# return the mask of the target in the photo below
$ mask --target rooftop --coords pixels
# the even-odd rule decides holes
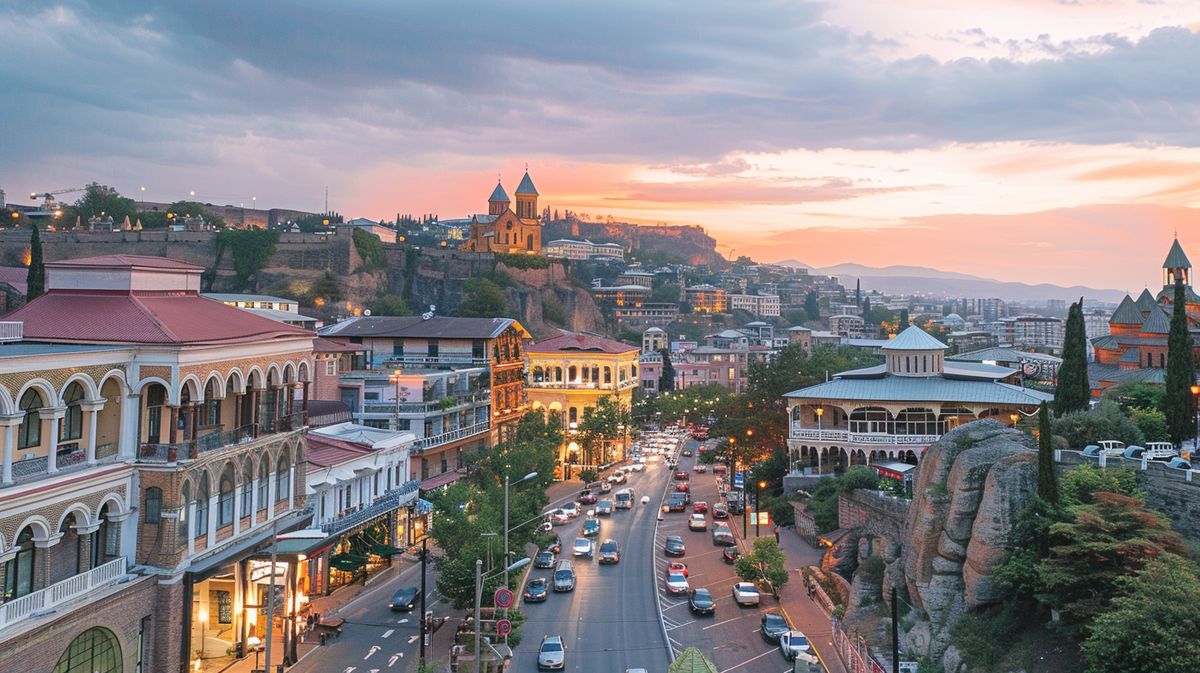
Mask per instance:
[[[489,202],[505,202],[503,203],[511,202],[501,183],[498,181],[496,186],[489,198]]]
[[[528,172],[526,171],[515,192],[516,195],[530,195],[537,196],[538,192],[533,184]]]
[[[638,351],[639,347],[599,336],[588,334],[565,333],[558,336],[532,344],[525,349],[529,353],[591,352],[613,354],[626,353]]]
[[[277,303],[298,304],[297,300],[268,295],[258,294],[218,293],[201,293],[201,296],[221,302],[266,302]]]
[[[319,330],[320,336],[355,337],[432,338],[459,339],[488,339],[497,337],[511,326],[515,326],[523,333],[527,333],[519,323],[510,318],[475,318],[435,316],[427,320],[419,316],[364,316],[347,319]]]
[[[1176,237],[1163,264],[1163,269],[1191,268],[1191,264],[1183,250]]]
[[[183,261],[162,257],[121,254],[116,254],[66,260],[45,263],[46,268],[57,267],[100,267],[107,266],[155,269],[169,269],[203,271],[203,268]]]
[[[952,379],[939,376],[927,377],[905,377],[886,374],[875,378],[843,378],[839,376],[830,381],[787,393],[786,398],[837,400],[919,402],[953,402],[995,404],[1036,405],[1053,399],[1053,395],[1027,388],[988,380]]]
[[[918,327],[914,325],[904,330],[882,347],[884,350],[895,351],[893,350],[913,351],[946,350],[947,346]]]

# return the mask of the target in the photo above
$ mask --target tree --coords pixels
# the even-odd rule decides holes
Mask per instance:
[[[751,551],[738,558],[735,564],[735,571],[742,580],[749,582],[757,582],[765,579],[772,587],[776,594],[785,586],[789,579],[790,575],[786,566],[787,558],[773,537],[759,537],[754,540]]]
[[[899,315],[899,319],[898,330],[902,330],[908,327],[910,323],[909,310],[905,308],[900,310]]]
[[[1133,407],[1128,410],[1129,417],[1142,433],[1147,442],[1156,441],[1169,441],[1169,429],[1165,414],[1158,408],[1151,408]]]
[[[1061,416],[1068,413],[1087,409],[1090,399],[1090,390],[1087,371],[1086,336],[1082,311],[1082,297],[1079,302],[1073,303],[1070,308],[1065,328],[1063,360],[1060,366],[1054,402],[1055,416]]]
[[[1052,444],[1052,434],[1049,409],[1047,403],[1043,401],[1039,409],[1038,451],[1038,496],[1050,504],[1056,504],[1058,500],[1058,488],[1056,475],[1054,469],[1054,456]]]
[[[866,325],[873,324],[871,313],[871,303],[869,297],[863,297],[861,305],[862,307],[862,314]]]
[[[465,317],[482,317],[491,318],[505,316],[509,310],[506,297],[501,289],[493,282],[486,278],[471,278],[464,284],[465,296],[454,315]]]
[[[1140,429],[1131,419],[1121,412],[1120,408],[1112,399],[1103,399],[1094,408],[1084,411],[1074,411],[1053,419],[1052,424],[1054,434],[1063,436],[1071,447],[1078,448],[1103,440],[1114,439],[1128,444],[1141,444],[1145,439]]]
[[[819,302],[817,292],[809,292],[805,298],[804,309],[809,320],[818,320],[820,316]]]
[[[658,388],[660,394],[675,391],[675,373],[673,365],[670,358],[670,353],[668,349],[664,348],[659,353],[662,360],[662,368],[659,379]]]
[[[279,231],[256,229],[246,229],[242,230],[226,230],[219,233],[217,238],[218,252],[217,256],[218,260],[225,249],[230,250],[233,260],[235,272],[240,289],[244,289],[250,282],[251,278],[264,268],[273,254],[280,235]]]
[[[85,224],[92,216],[111,216],[114,222],[122,222],[127,216],[132,220],[137,219],[136,204],[134,200],[120,195],[114,188],[93,182],[86,186],[84,193],[75,203],[74,208],[76,214]]]
[[[42,247],[38,225],[31,225],[30,260],[27,276],[27,291],[26,300],[31,301],[45,293],[45,272]]]
[[[675,303],[679,301],[680,295],[680,287],[678,284],[666,283],[654,289],[651,294],[650,301],[660,303]]]
[[[585,407],[577,428],[583,453],[583,464],[593,466],[606,464],[611,461],[606,451],[612,442],[624,439],[632,429],[633,421],[630,411],[623,406],[618,398],[607,395],[600,398],[594,406]]]
[[[401,298],[395,295],[385,294],[367,303],[366,308],[371,311],[371,314],[377,316],[404,316],[411,315],[411,310],[407,302]]]
[[[337,280],[328,270],[322,277],[311,284],[304,298],[305,305],[321,308],[326,304],[339,301],[343,295],[341,288]]]
[[[1196,430],[1194,419],[1195,401],[1190,389],[1196,382],[1192,339],[1188,329],[1188,322],[1186,310],[1186,292],[1181,278],[1176,278],[1173,310],[1168,337],[1167,369],[1165,373],[1163,411],[1166,417],[1170,439],[1176,446],[1180,446],[1185,438],[1193,436]]]
[[[1051,544],[1048,557],[1038,567],[1040,590],[1038,597],[1043,604],[1060,611],[1063,629],[1071,633],[1086,629],[1091,620],[1108,609],[1110,600],[1118,593],[1116,579],[1136,572],[1151,560],[1166,553],[1183,554],[1185,549],[1181,539],[1159,513],[1148,509],[1137,498],[1113,493],[1100,492],[1094,495],[1094,504],[1078,507],[1073,521],[1053,524],[1050,529]]]
[[[1104,397],[1112,399],[1118,403],[1124,411],[1128,411],[1133,408],[1152,409],[1159,409],[1163,408],[1164,390],[1162,386],[1141,382],[1126,382],[1105,390]]]
[[[1115,583],[1123,593],[1112,600],[1111,609],[1094,620],[1090,634],[1082,646],[1088,664],[1087,673],[1126,673],[1132,671],[1200,671],[1200,648],[1194,636],[1200,625],[1200,604],[1195,600],[1200,594],[1199,568],[1189,560],[1173,554],[1165,554],[1145,565],[1135,576],[1118,578]]]

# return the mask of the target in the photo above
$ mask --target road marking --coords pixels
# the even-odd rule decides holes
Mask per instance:
[[[668,626],[668,631],[676,629],[695,623],[696,620],[692,620],[687,622],[682,623],[672,626]]]
[[[732,622],[737,621],[743,617],[736,617],[734,618],[715,623],[708,626],[702,627],[702,630],[706,630]]]
[[[376,645],[372,645],[367,655],[364,656],[364,660],[368,659],[381,649],[381,647]]]
[[[777,648],[774,648],[752,658],[735,665],[729,668],[724,669],[719,673],[728,673],[754,661],[777,651]]]
[[[417,641],[420,637],[419,635],[414,635],[409,638],[408,643],[411,644]]]
[[[398,653],[393,655],[389,658],[388,667],[392,667],[401,657],[401,654]]]
[[[394,632],[394,629],[389,629],[382,634],[382,638],[385,639],[389,638]]]
[[[407,618],[402,618],[397,621],[398,624],[404,624],[408,622],[410,620]]]
[[[348,667],[342,672],[345,673],[351,673],[357,669],[354,667]]]

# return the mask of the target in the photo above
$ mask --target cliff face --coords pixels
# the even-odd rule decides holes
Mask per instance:
[[[646,226],[623,222],[585,221],[573,218],[548,222],[544,227],[543,242],[561,238],[589,239],[599,242],[622,242],[630,249],[644,253],[662,252],[692,265],[719,264],[722,258],[716,251],[716,240],[708,235],[703,228],[693,225],[676,225]]]

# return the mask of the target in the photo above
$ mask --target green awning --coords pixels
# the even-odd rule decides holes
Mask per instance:
[[[367,558],[364,556],[353,554],[344,554],[336,556],[330,558],[330,567],[346,572],[354,572],[358,570],[366,564]]]
[[[376,556],[387,557],[394,555],[403,553],[405,549],[398,548],[384,544],[378,544],[380,545],[375,545],[370,548],[370,553],[376,555]]]

